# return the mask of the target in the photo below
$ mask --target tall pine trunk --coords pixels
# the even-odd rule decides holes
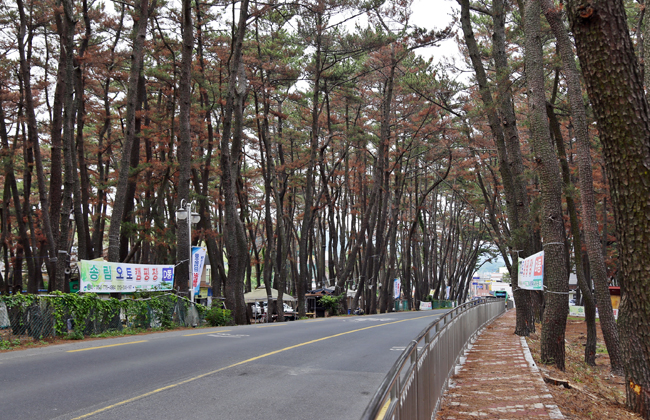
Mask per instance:
[[[619,249],[621,296],[618,321],[622,357],[626,379],[627,406],[650,420],[650,294],[650,279],[648,275],[650,256],[650,175],[650,115],[639,65],[628,29],[624,2],[620,0],[581,2],[567,0],[567,12],[575,40],[581,67],[600,133],[615,214]]]
[[[28,37],[28,27],[27,16],[25,15],[24,4],[22,0],[17,0],[19,16],[19,30],[18,43],[20,67],[20,73],[24,90],[25,103],[28,132],[28,138],[33,147],[36,167],[40,206],[41,207],[44,233],[48,242],[49,259],[48,263],[50,276],[54,273],[53,267],[57,259],[56,245],[51,224],[48,190],[46,185],[45,178],[43,161],[41,156],[34,102],[31,85],[31,66],[30,59],[27,55],[25,41]],[[62,283],[56,290],[64,291]]]
[[[182,45],[181,74],[179,82],[179,117],[178,156],[179,172],[177,206],[180,207],[183,202],[190,203],[191,152],[191,130],[190,121],[191,99],[191,90],[193,39],[191,0],[182,0]],[[185,220],[177,220],[177,239],[176,258],[177,264],[174,283],[174,288],[182,293],[187,293],[190,287],[191,261],[191,255],[190,250],[192,239],[189,234],[189,225],[192,219],[191,214],[192,209],[189,205],[189,212]]]
[[[523,183],[523,179],[513,173],[513,166],[518,166],[517,156],[513,154],[513,145],[506,142],[501,120],[498,115],[481,57],[478,45],[471,24],[469,0],[461,0],[461,23],[471,62],[474,68],[479,88],[480,96],[486,110],[489,126],[496,145],[499,162],[499,171],[501,175],[506,203],[506,207],[509,225],[513,236],[509,238],[513,263],[511,267],[511,276],[514,285],[518,271],[517,258],[513,256],[516,251],[523,251],[524,256],[532,252],[532,241],[523,224],[527,215],[521,213],[524,206],[522,194],[525,190]],[[535,331],[531,301],[529,292],[515,286],[513,293],[517,308],[517,320],[515,333],[522,336],[526,336]]]
[[[608,351],[612,371],[622,375],[622,364],[618,331],[613,312],[608,286],[605,262],[601,247],[600,235],[598,231],[593,184],[592,165],[587,121],[579,75],[575,61],[573,47],[567,31],[552,0],[542,0],[542,6],[546,17],[556,37],[562,60],[577,143],[577,159],[579,174],[580,195],[582,207],[582,218],[585,240],[591,275],[595,285],[595,294],[599,310],[600,324]]]
[[[541,12],[539,2],[535,0],[527,0],[525,6],[524,24],[526,77],[529,94],[529,107],[531,127],[531,138],[534,148],[541,187],[541,231],[543,236],[544,256],[544,265],[545,307],[541,338],[541,363],[554,364],[560,371],[565,369],[565,339],[566,319],[568,315],[568,286],[567,255],[565,251],[565,235],[562,210],[562,188],[557,157],[552,147],[550,132],[546,111],[546,105],[540,16]]]
[[[130,169],[130,161],[135,132],[135,116],[140,76],[142,69],[145,35],[150,13],[155,7],[157,0],[153,0],[151,4],[146,0],[139,0],[136,7],[137,19],[134,19],[134,24],[132,34],[133,45],[131,57],[131,64],[127,95],[126,128],[119,168],[119,172],[109,231],[108,262],[120,262],[120,237],[121,225],[126,207],[126,194]]]
[[[229,67],[230,72],[227,97],[223,120],[223,133],[221,141],[221,174],[225,213],[224,235],[229,267],[227,276],[225,297],[228,308],[234,311],[234,319],[237,324],[244,324],[249,322],[243,296],[243,287],[246,270],[249,264],[248,248],[244,226],[237,210],[237,179],[240,173],[239,162],[242,153],[243,109],[243,99],[246,89],[246,75],[242,58],[243,43],[248,15],[248,0],[243,0],[241,4],[239,20],[233,39],[233,46],[231,60]]]

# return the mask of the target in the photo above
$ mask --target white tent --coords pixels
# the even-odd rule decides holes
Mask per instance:
[[[257,301],[267,301],[268,297],[265,287],[261,287],[256,289],[249,293],[244,294],[245,302],[248,303],[253,303]],[[296,300],[295,298],[287,294],[283,294],[282,298],[284,302],[295,302]],[[271,293],[272,299],[277,300],[278,295],[278,291],[272,288]]]

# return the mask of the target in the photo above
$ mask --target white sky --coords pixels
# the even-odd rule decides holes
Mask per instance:
[[[452,0],[414,0],[411,8],[413,13],[411,17],[412,23],[423,28],[441,30],[451,24],[453,11],[458,9],[458,5],[456,1]],[[458,49],[454,40],[449,38],[437,47],[432,47],[419,51],[421,55],[428,57],[433,56],[436,63],[443,57],[451,58],[460,56]]]

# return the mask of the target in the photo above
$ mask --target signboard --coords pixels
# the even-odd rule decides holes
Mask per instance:
[[[544,257],[544,252],[542,251],[523,260],[519,258],[519,267],[518,284],[521,289],[532,290],[543,291],[543,285]]]
[[[174,274],[174,265],[158,265],[115,263],[100,261],[80,260],[78,264],[80,276],[80,292],[107,293],[128,293],[149,290],[172,290]]]
[[[585,310],[583,306],[574,306],[570,305],[569,308],[569,316],[581,317],[585,317]],[[613,309],[614,318],[617,319],[618,317],[618,309]],[[595,317],[597,320],[599,317],[599,313],[597,307]]]
[[[572,316],[581,317],[585,317],[584,307],[582,306],[569,306],[569,311],[570,309],[569,315]]]
[[[205,264],[206,250],[204,247],[192,247],[191,263],[192,269],[192,284],[190,285],[190,289],[192,293],[192,296],[200,294],[200,281]]]
[[[401,295],[401,283],[400,279],[395,279],[394,282],[394,299],[399,299]]]
[[[420,304],[420,310],[432,310],[432,302],[425,302],[421,301]]]

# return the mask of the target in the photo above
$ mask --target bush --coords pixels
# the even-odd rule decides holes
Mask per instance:
[[[179,298],[167,292],[148,291],[135,293],[129,298],[119,301],[113,298],[103,299],[92,293],[82,294],[66,294],[59,292],[53,292],[49,295],[32,295],[28,294],[0,295],[0,302],[6,305],[13,336],[29,335],[35,339],[54,335],[77,339],[82,339],[86,336],[102,334],[108,331],[123,331],[123,323],[126,329],[143,330],[152,328],[163,329],[173,328],[177,325],[187,325],[186,315],[187,309],[191,304],[188,300]],[[194,304],[201,320],[208,310],[203,305]],[[230,316],[228,312],[221,322],[229,322]]]
[[[205,319],[210,326],[220,326],[231,325],[233,321],[233,318],[230,310],[220,308],[215,306],[208,310],[205,316]]]
[[[337,315],[338,313],[339,305],[344,295],[338,296],[331,296],[325,295],[320,298],[320,305],[330,312],[331,315]]]

